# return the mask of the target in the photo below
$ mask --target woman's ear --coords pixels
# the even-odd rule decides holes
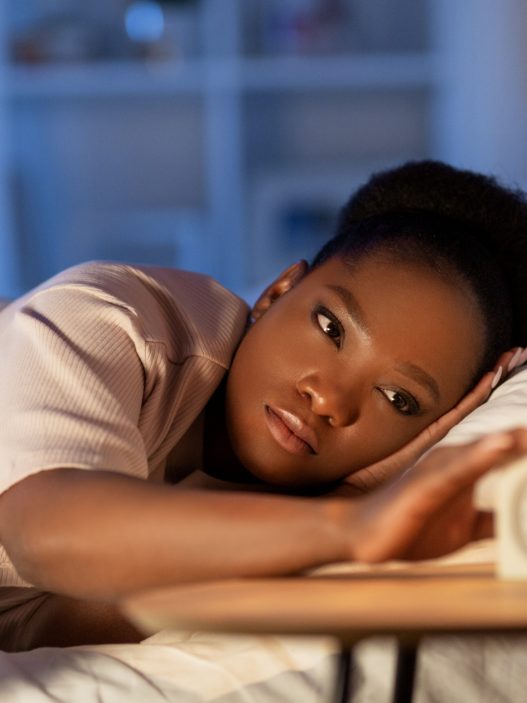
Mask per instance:
[[[309,268],[308,264],[304,259],[290,266],[279,275],[264,291],[258,298],[251,311],[251,316],[253,320],[257,320],[271,305],[275,301],[292,288],[304,278]]]

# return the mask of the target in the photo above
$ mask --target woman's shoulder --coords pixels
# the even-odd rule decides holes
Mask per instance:
[[[174,361],[180,361],[182,355],[199,354],[213,358],[223,358],[227,349],[241,337],[247,322],[248,308],[246,303],[210,276],[178,269],[102,261],[89,261],[63,271],[28,293],[12,306],[13,311],[31,311],[39,315],[50,316],[64,324],[69,317],[82,317],[87,321],[97,319],[101,321],[111,319],[117,324],[124,325],[145,340],[164,344]]]

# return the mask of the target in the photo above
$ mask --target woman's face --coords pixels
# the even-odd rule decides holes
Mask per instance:
[[[351,267],[336,257],[305,275],[301,263],[289,269],[267,289],[252,311],[256,320],[238,347],[227,381],[226,420],[231,446],[245,468],[263,481],[284,486],[317,484],[338,480],[394,452],[450,408],[464,395],[480,362],[484,341],[482,321],[475,303],[463,284],[456,285],[421,265],[404,265],[378,255],[369,255]]]

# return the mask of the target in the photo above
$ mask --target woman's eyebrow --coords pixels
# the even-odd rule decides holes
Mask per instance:
[[[410,362],[404,362],[396,365],[396,370],[411,378],[430,391],[436,402],[439,402],[440,398],[440,394],[439,387],[435,379],[423,369],[421,367]]]
[[[354,324],[361,329],[364,334],[369,334],[369,330],[363,310],[355,297],[351,291],[343,286],[331,284],[326,284],[325,287],[338,295],[342,301],[346,309]]]
[[[369,334],[369,328],[367,324],[363,310],[355,297],[351,291],[343,286],[332,284],[326,284],[326,288],[337,294],[343,303],[354,324],[365,334]],[[398,371],[411,378],[429,391],[436,402],[440,401],[440,394],[439,387],[436,381],[432,376],[419,366],[410,362],[405,362],[400,364],[396,367]]]

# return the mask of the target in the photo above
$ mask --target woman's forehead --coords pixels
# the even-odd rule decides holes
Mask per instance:
[[[419,293],[432,295],[440,293],[447,298],[466,299],[467,303],[477,306],[475,296],[467,282],[452,270],[426,261],[410,260],[400,260],[385,251],[376,251],[352,261],[336,257],[329,259],[309,272],[303,282],[311,287],[334,285],[349,290],[356,298],[363,290],[374,300],[381,298],[388,291],[402,295],[411,291],[415,296]],[[421,300],[418,296],[416,304]]]
[[[333,308],[343,322],[369,336],[378,347],[402,362],[423,362],[442,373],[441,369],[458,361],[476,369],[480,360],[485,339],[483,319],[475,298],[468,286],[458,285],[450,279],[426,266],[404,265],[374,255],[362,258],[351,267],[339,259],[330,259],[310,272],[297,287],[296,296],[292,296],[291,303],[311,305],[319,299]]]

